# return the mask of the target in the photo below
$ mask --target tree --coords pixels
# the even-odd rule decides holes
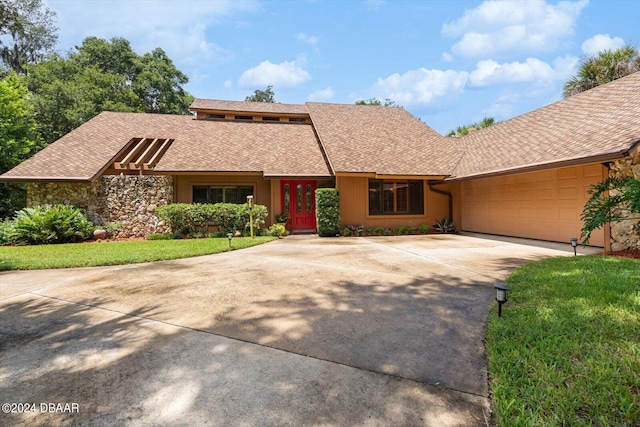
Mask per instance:
[[[275,95],[272,89],[274,87],[270,84],[264,91],[260,90],[255,90],[253,94],[244,98],[246,102],[258,102],[271,103],[275,103]]]
[[[3,0],[0,4],[0,58],[3,68],[13,70],[17,73],[24,74],[26,65],[36,63],[42,60],[49,54],[53,52],[57,41],[57,28],[55,24],[55,12],[48,8],[43,6],[42,0]]]
[[[472,132],[477,130],[486,128],[496,124],[495,118],[489,117],[484,117],[481,121],[467,125],[457,127],[455,130],[451,130],[447,135],[449,137],[459,137],[464,136]]]
[[[39,64],[27,66],[28,73],[26,77],[28,89],[33,93],[32,100],[43,135],[47,143],[54,141],[103,111],[141,112],[171,114],[188,114],[188,109],[193,99],[181,86],[188,82],[188,77],[178,70],[161,48],[141,56],[137,55],[125,39],[115,38],[110,41],[93,37],[89,37],[73,52],[64,57],[55,55]]]
[[[389,98],[385,99],[384,103],[378,99],[376,98],[371,98],[368,100],[357,100],[354,105],[361,105],[380,106],[389,107],[389,106],[393,107],[397,106],[395,102]]]
[[[637,47],[632,46],[626,46],[616,50],[605,50],[594,56],[586,58],[582,63],[577,75],[570,78],[564,85],[563,94],[565,98],[628,75],[640,70],[640,58]]]
[[[590,198],[586,203],[582,213],[583,226],[581,230],[581,235],[584,244],[588,244],[591,234],[594,230],[603,226],[607,223],[629,220],[640,219],[640,180],[631,176],[621,177],[617,176],[613,176],[592,186],[588,192]]]
[[[41,140],[37,131],[37,126],[32,109],[27,100],[28,96],[27,88],[21,83],[14,71],[0,81],[0,174],[9,170],[27,158],[40,148]],[[0,218],[6,218],[12,216],[15,211],[21,209],[25,206],[25,190],[23,186],[14,185],[8,186],[0,184]]]

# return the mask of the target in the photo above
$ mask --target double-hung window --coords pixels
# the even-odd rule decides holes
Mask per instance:
[[[423,181],[419,180],[388,180],[370,179],[368,187],[369,191],[369,215],[399,215],[424,214],[424,192]]]
[[[193,203],[228,203],[241,204],[246,203],[248,194],[249,196],[254,194],[253,186],[193,186]]]

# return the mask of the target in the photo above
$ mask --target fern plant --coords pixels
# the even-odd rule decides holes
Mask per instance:
[[[85,213],[75,206],[65,205],[43,205],[35,207],[23,209],[17,213],[13,223],[13,234],[17,242],[32,244],[50,244],[76,242],[88,239],[92,234],[95,226],[87,217]]]

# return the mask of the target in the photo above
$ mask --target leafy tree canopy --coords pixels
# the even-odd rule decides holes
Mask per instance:
[[[53,52],[57,41],[57,28],[55,24],[55,12],[44,6],[41,0],[1,0],[0,5],[0,65],[5,71],[12,70],[20,74],[25,74],[25,65],[39,62],[49,54]]]
[[[606,50],[599,53],[595,56],[586,58],[582,63],[577,75],[570,78],[564,85],[563,94],[565,98],[636,72],[640,70],[640,56],[637,48],[633,46],[626,46],[616,50]]]
[[[447,135],[449,137],[459,137],[464,136],[472,132],[477,130],[486,128],[496,124],[495,118],[490,117],[484,117],[481,121],[473,123],[469,125],[460,126],[455,129],[450,131]]]
[[[355,102],[355,105],[363,105],[378,106],[393,107],[398,106],[394,101],[388,98],[384,99],[384,103],[378,99],[376,98],[371,98],[367,100],[359,100]]]
[[[271,103],[275,103],[275,95],[273,91],[273,86],[269,85],[265,90],[255,90],[253,94],[244,98],[246,102],[258,102]]]
[[[28,101],[28,90],[20,81],[15,72],[11,72],[7,76],[0,80],[0,174],[9,170],[27,158],[40,148],[41,141],[38,135],[36,123],[31,106]],[[15,211],[24,207],[26,201],[24,188],[14,185],[8,186],[0,185],[0,219],[12,216]]]
[[[178,70],[161,48],[140,56],[135,53],[127,40],[118,37],[108,41],[90,36],[79,46],[65,57],[55,55],[38,64],[27,66],[28,73],[26,77],[28,89],[33,93],[32,100],[42,133],[47,143],[54,141],[103,111],[139,112],[173,114],[188,114],[188,108],[194,98],[181,87],[188,82],[188,77]]]

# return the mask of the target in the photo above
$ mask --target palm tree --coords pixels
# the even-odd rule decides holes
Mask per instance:
[[[570,78],[564,85],[563,94],[565,98],[619,78],[640,70],[640,56],[637,48],[633,46],[626,46],[616,50],[605,50],[594,56],[586,58],[582,63],[577,75]]]

